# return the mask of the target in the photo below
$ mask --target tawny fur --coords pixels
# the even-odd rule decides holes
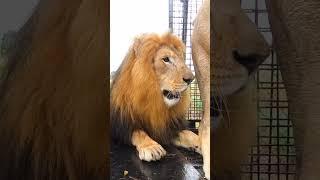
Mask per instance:
[[[111,92],[111,124],[114,136],[118,139],[121,135],[120,139],[130,144],[132,132],[137,129],[145,130],[149,136],[156,141],[163,144],[170,143],[171,139],[181,130],[184,117],[189,105],[189,96],[187,91],[182,92],[182,97],[179,103],[173,107],[170,108],[165,105],[159,83],[159,78],[154,69],[153,60],[156,52],[163,47],[171,47],[179,56],[184,57],[185,47],[182,41],[175,36],[169,33],[160,36],[155,34],[146,34],[136,39],[126,56],[113,81]]]
[[[106,85],[107,57],[106,53],[107,45],[107,2],[103,0],[73,0],[69,1],[57,0],[41,0],[31,17],[18,33],[18,39],[15,47],[9,58],[9,63],[2,77],[0,96],[0,179],[53,180],[104,179],[108,176],[108,162],[107,157],[108,151],[107,106]]]

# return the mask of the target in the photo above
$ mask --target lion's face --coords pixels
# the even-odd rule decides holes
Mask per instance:
[[[170,107],[177,104],[181,98],[181,93],[185,91],[193,80],[194,76],[190,69],[189,69],[185,63],[183,53],[171,47],[163,46],[156,53],[154,59],[154,69],[157,76],[159,80],[160,88],[165,104]]]
[[[217,95],[226,95],[231,94],[240,89],[245,85],[250,75],[254,74],[257,67],[269,54],[269,47],[261,34],[257,31],[255,26],[241,9],[240,2],[239,0],[214,0],[213,19],[213,26],[214,38],[213,51],[214,57],[211,63],[211,76],[213,84],[214,92]]]

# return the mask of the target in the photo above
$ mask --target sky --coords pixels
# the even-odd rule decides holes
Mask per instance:
[[[165,32],[169,30],[169,4],[168,0],[111,0],[110,5],[110,29],[110,72],[114,71],[118,68],[126,54],[129,48],[133,41],[134,37],[140,34],[145,33],[153,32],[157,33],[161,33]]]

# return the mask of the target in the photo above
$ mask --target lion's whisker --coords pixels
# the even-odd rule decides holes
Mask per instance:
[[[215,102],[216,101],[215,103],[217,104],[219,112],[222,112],[220,116],[221,116],[222,120],[224,120],[225,119],[224,112],[226,112],[228,121],[228,124],[230,124],[230,116],[229,111],[227,105],[227,97],[223,96],[223,93],[221,91],[221,87],[220,89],[218,85],[216,88],[217,92],[217,96],[215,97],[220,97],[222,102],[222,106],[220,106],[220,102],[218,102],[217,98],[214,97]],[[225,110],[222,109],[225,108]]]

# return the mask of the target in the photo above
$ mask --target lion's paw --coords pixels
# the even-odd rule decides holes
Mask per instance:
[[[151,161],[155,161],[160,159],[167,154],[164,148],[159,144],[155,142],[151,143],[153,144],[145,145],[142,147],[137,148],[139,154],[139,158],[142,160],[149,162]]]
[[[185,148],[196,152],[200,154],[202,153],[201,148],[201,146],[199,136],[191,131],[187,130],[184,130],[180,132],[178,137],[172,141],[177,146]]]

